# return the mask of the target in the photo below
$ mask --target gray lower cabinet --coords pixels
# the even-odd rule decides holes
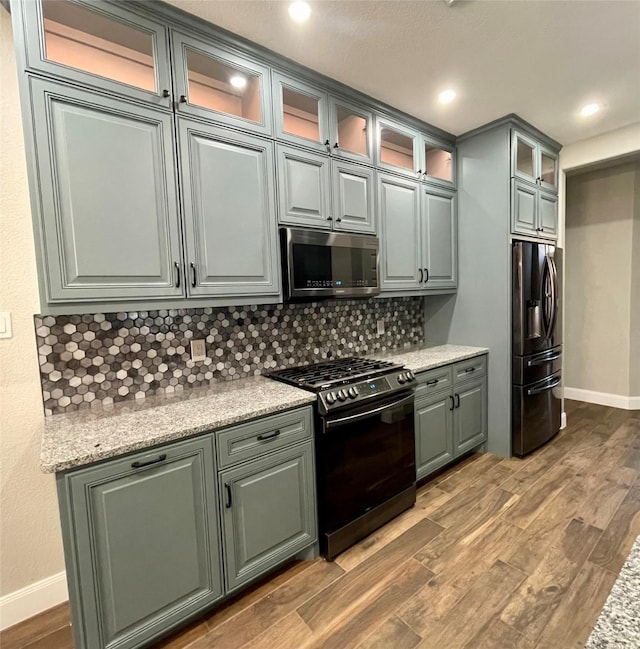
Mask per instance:
[[[418,479],[424,478],[461,455],[483,444],[487,439],[487,396],[486,357],[482,356],[465,361],[417,374],[418,386],[416,391],[415,412],[416,460]]]
[[[187,278],[188,296],[278,296],[280,292],[280,278],[275,209],[275,177],[273,143],[268,140],[179,117],[179,138],[187,264]]]
[[[75,470],[57,476],[75,641],[77,649],[115,648],[138,648],[223,596],[223,587],[215,478],[215,460],[212,436],[206,436],[87,468]]]
[[[29,78],[32,103],[35,159],[39,195],[34,212],[38,214],[36,225],[40,233],[41,280],[47,303],[169,298],[183,295],[176,273],[182,262],[173,150],[172,119],[170,114],[38,78]]]
[[[317,539],[315,508],[315,486],[313,466],[313,445],[308,441],[219,473],[220,491],[224,500],[223,515],[223,533],[225,552],[225,570],[227,587],[230,592],[313,543]]]

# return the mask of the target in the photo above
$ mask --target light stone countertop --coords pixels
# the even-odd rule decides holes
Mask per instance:
[[[172,394],[158,395],[141,400],[120,402],[112,405],[46,417],[41,452],[41,469],[45,472],[58,472],[191,436],[315,402],[316,394],[261,376],[250,378],[219,382],[203,388],[190,389]],[[489,349],[465,346],[425,344],[421,346],[386,352],[372,353],[370,357],[399,363],[416,373],[487,353]]]
[[[57,472],[154,446],[292,408],[314,403],[317,397],[314,393],[260,376],[216,383],[206,387],[190,389],[170,395],[159,395],[136,401],[126,401],[110,406],[45,417],[41,454],[41,469],[45,472]]]

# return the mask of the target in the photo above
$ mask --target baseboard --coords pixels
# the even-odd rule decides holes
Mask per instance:
[[[607,393],[585,390],[576,388],[564,387],[564,398],[575,400],[628,410],[640,410],[640,396],[636,396],[632,397]]]
[[[566,412],[562,412],[561,415],[561,424],[560,428],[561,430],[567,427],[567,419]]]
[[[63,571],[0,598],[0,630],[5,629],[68,600],[68,592],[65,572]]]

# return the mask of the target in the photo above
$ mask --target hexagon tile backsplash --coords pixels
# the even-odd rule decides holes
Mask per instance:
[[[327,358],[382,351],[424,342],[423,299],[418,297],[360,300],[335,300],[302,304],[283,304],[245,307],[203,308],[57,316],[35,315],[35,323],[45,414],[49,415],[88,408],[97,403],[107,404],[154,394],[170,393],[223,380],[240,378],[287,366],[314,362]],[[206,339],[207,357],[201,362],[190,361],[190,340]],[[385,320],[385,333],[377,336],[377,320]]]

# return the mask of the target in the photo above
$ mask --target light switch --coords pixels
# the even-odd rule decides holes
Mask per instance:
[[[12,338],[11,312],[0,312],[0,338]]]
[[[204,339],[196,339],[190,341],[191,355],[191,360],[195,362],[200,362],[206,360],[206,348]]]

